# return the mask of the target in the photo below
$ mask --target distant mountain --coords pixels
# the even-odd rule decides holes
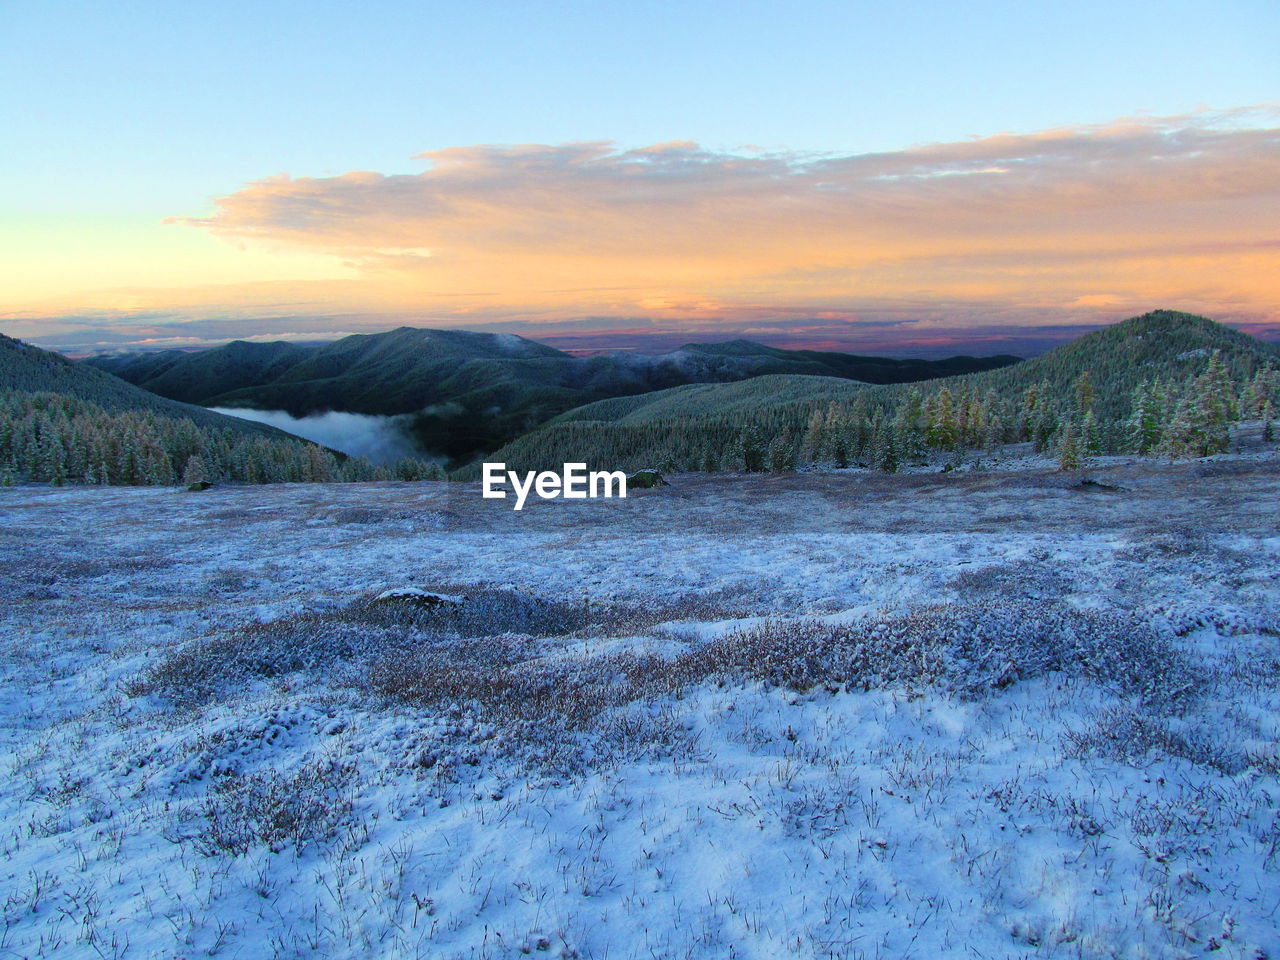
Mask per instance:
[[[1017,357],[957,357],[942,361],[898,360],[833,353],[779,350],[741,339],[721,344],[690,344],[668,354],[649,356],[622,354],[576,357],[520,336],[403,327],[386,333],[350,336],[329,344],[307,347],[284,343],[238,342],[194,353],[176,351],[97,357],[84,362],[163,396],[209,406],[283,410],[296,416],[331,410],[371,414],[413,414],[411,429],[422,449],[448,455],[456,464],[494,448],[568,410],[596,400],[642,394],[690,383],[729,382],[773,374],[822,376],[877,383],[914,381],[1016,364]]]
[[[869,410],[888,409],[911,388],[906,384],[854,385],[844,379],[788,375],[762,377],[741,383],[688,385],[636,396],[601,401],[570,410],[487,456],[518,469],[547,469],[569,461],[588,459],[593,465],[632,469],[654,462],[676,450],[690,451],[720,444],[749,424],[756,424],[765,436],[799,436],[812,412],[835,404],[847,406],[857,399]],[[1280,348],[1200,316],[1161,309],[1088,334],[1039,357],[997,369],[960,375],[929,383],[929,389],[990,392],[1002,403],[1014,405],[1031,385],[1047,384],[1050,395],[1064,396],[1087,370],[1095,390],[1098,417],[1115,420],[1128,416],[1134,389],[1144,380],[1161,378],[1181,382],[1203,370],[1209,356],[1216,352],[1233,378],[1240,381],[1265,364],[1280,365]],[[474,476],[475,466],[459,471],[460,478]]]
[[[1010,355],[984,357],[956,356],[940,360],[899,359],[810,350],[789,350],[770,347],[749,340],[740,339],[716,344],[687,344],[672,353],[657,356],[655,360],[676,363],[686,362],[707,371],[721,370],[728,374],[727,379],[742,379],[741,372],[749,368],[751,377],[773,374],[798,374],[844,378],[874,384],[914,382],[1005,367],[1019,362],[1021,358]],[[711,377],[701,377],[698,382],[710,381]]]
[[[179,402],[151,393],[106,372],[0,334],[0,392],[54,393],[89,401],[109,411],[149,411],[168,418],[186,418],[205,428],[228,429],[240,434],[294,441],[293,437],[267,426],[215,413],[201,407]]]

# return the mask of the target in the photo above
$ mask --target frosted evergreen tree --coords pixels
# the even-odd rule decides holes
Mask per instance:
[[[766,451],[758,429],[754,424],[744,429],[739,440],[739,453],[745,472],[764,472]]]
[[[1083,461],[1080,446],[1076,437],[1074,424],[1068,423],[1063,430],[1059,445],[1059,469],[1064,471],[1078,469],[1083,465]]]
[[[1133,412],[1130,419],[1128,434],[1129,448],[1136,454],[1147,455],[1158,449],[1163,442],[1166,416],[1163,401],[1158,384],[1144,380],[1135,390],[1133,402]]]
[[[815,408],[810,417],[801,444],[799,456],[800,462],[807,465],[817,464],[822,461],[826,445],[826,425],[827,419],[820,409]]]
[[[893,424],[887,417],[879,420],[874,431],[870,454],[871,466],[878,470],[888,473],[895,473],[900,469],[901,461],[896,434]]]
[[[208,472],[202,458],[198,455],[192,454],[188,458],[183,470],[182,481],[191,491],[204,489],[209,484]]]
[[[923,460],[925,453],[925,435],[921,426],[924,415],[924,405],[919,389],[912,387],[898,406],[892,420],[898,443],[900,456],[905,462],[917,462]]]
[[[1096,397],[1096,393],[1090,373],[1086,370],[1080,374],[1074,385],[1074,409],[1077,416],[1081,421],[1093,408]]]
[[[1053,438],[1058,432],[1058,418],[1050,404],[1041,401],[1038,408],[1032,434],[1035,450],[1040,453],[1048,450]]]
[[[931,447],[945,450],[954,448],[959,443],[960,433],[954,397],[949,388],[943,387],[935,396],[934,409],[926,427],[926,439]]]
[[[1083,457],[1091,457],[1098,456],[1102,451],[1103,446],[1101,434],[1101,429],[1092,409],[1089,409],[1083,417],[1080,430],[1080,447]]]

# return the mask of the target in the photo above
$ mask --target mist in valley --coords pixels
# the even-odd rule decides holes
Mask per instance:
[[[424,457],[404,430],[410,418],[406,416],[383,416],[333,411],[298,418],[285,411],[214,407],[215,412],[265,424],[352,456],[364,458],[375,464],[389,463],[409,457]]]

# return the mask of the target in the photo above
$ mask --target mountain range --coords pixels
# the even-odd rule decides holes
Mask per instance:
[[[921,380],[966,396],[981,395],[1012,411],[1030,387],[1062,399],[1085,371],[1092,377],[1097,417],[1113,424],[1124,422],[1136,385],[1155,379],[1183,383],[1201,373],[1210,355],[1218,356],[1233,381],[1241,382],[1262,366],[1280,366],[1280,348],[1202,317],[1174,311],[1155,311],[1091,333],[1034,359],[957,357],[942,361],[898,360],[835,353],[781,350],[742,340],[689,346],[654,356],[619,354],[577,357],[519,336],[405,328],[317,345],[238,342],[198,352],[171,351],[96,357],[79,363],[0,335],[0,389],[68,394],[112,410],[141,410],[245,434],[285,439],[289,435],[254,421],[220,415],[206,405],[286,411],[296,416],[327,411],[388,415],[408,424],[421,450],[445,454],[458,477],[474,476],[476,459],[501,460],[520,469],[541,469],[580,459],[627,469],[658,461],[675,443],[687,452],[733,441],[747,424],[767,435],[797,438],[814,412],[834,406],[887,413]]]
[[[580,358],[520,336],[404,327],[383,333],[353,335],[319,346],[239,341],[199,352],[167,351],[92,357],[83,362],[163,397],[203,406],[284,411],[296,417],[329,411],[408,416],[407,427],[420,449],[445,456],[456,466],[493,449],[576,407],[603,399],[641,395],[683,385],[740,381],[767,375],[819,376],[879,384],[917,381],[1003,367],[1019,362],[1017,356],[957,357],[935,361],[870,357],[828,352],[781,350],[741,339],[719,344],[690,344],[664,355],[610,354]]]

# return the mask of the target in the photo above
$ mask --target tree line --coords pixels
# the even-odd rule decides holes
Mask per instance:
[[[1117,396],[1113,385],[1101,390],[1088,370],[1070,379],[1041,379],[1014,392],[969,378],[862,391],[849,400],[800,401],[764,407],[745,416],[693,416],[622,423],[577,421],[554,424],[528,435],[507,452],[510,468],[540,470],[572,453],[574,459],[626,469],[648,466],[667,471],[785,472],[798,469],[860,466],[888,472],[939,461],[958,464],[966,453],[993,451],[1011,444],[1030,443],[1036,452],[1056,458],[1065,470],[1079,466],[1091,457],[1110,454],[1181,457],[1205,456],[1227,450],[1231,425],[1243,419],[1264,421],[1268,438],[1280,396],[1280,371],[1270,365],[1236,372],[1212,351],[1197,375],[1138,378],[1129,396]]]
[[[363,459],[346,457],[312,443],[238,433],[228,429],[202,426],[187,418],[168,417],[149,410],[107,410],[95,403],[63,394],[10,391],[0,396],[0,484],[11,485],[21,480],[66,483],[154,486],[230,482],[253,484],[295,482],[344,482],[443,479],[441,467],[423,460],[407,459],[388,465],[374,465]]]
[[[786,430],[767,439],[755,424],[745,428],[730,453],[731,464],[749,472],[791,470],[803,465],[864,466],[888,472],[968,451],[991,451],[1012,443],[1031,443],[1036,452],[1055,456],[1063,470],[1081,467],[1088,458],[1108,454],[1179,457],[1205,457],[1228,450],[1231,425],[1245,419],[1264,421],[1266,439],[1273,439],[1275,409],[1280,400],[1280,371],[1264,366],[1243,382],[1234,381],[1216,352],[1200,375],[1182,382],[1156,378],[1140,381],[1133,394],[1128,417],[1100,416],[1097,390],[1089,372],[1081,373],[1065,396],[1052,390],[1047,380],[1028,386],[1017,399],[1004,400],[993,390],[941,388],[926,392],[914,386],[897,400],[875,408],[861,396],[847,407],[835,404],[811,412],[802,433],[793,434]],[[708,455],[700,469],[716,469],[716,456]]]

